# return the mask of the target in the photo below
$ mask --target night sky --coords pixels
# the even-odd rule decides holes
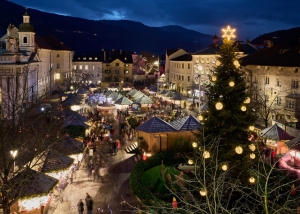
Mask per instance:
[[[238,40],[254,39],[260,35],[274,31],[288,29],[300,26],[300,17],[299,12],[300,4],[300,0],[203,0],[52,0],[48,1],[40,0],[10,0],[13,2],[25,7],[37,9],[45,12],[49,12],[58,14],[95,20],[100,20],[104,19],[117,20],[121,19],[128,20],[137,21],[149,26],[154,26],[177,25],[206,34],[222,36],[221,29],[229,25],[236,30],[236,35]]]

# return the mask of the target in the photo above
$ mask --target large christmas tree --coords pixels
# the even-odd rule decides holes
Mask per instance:
[[[224,162],[228,163],[229,167],[235,167],[240,173],[247,165],[247,163],[251,162],[250,154],[254,154],[251,148],[252,144],[248,139],[249,137],[249,127],[253,126],[256,119],[255,112],[249,107],[250,99],[250,95],[247,90],[244,74],[239,69],[239,60],[237,55],[235,42],[227,38],[225,38],[218,54],[217,62],[215,68],[212,72],[211,78],[212,82],[208,87],[209,92],[208,97],[208,108],[210,110],[203,115],[205,120],[204,125],[206,143],[216,138],[219,138],[219,162]]]

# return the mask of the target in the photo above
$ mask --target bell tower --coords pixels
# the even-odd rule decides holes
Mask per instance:
[[[30,52],[29,54],[35,51],[35,35],[34,28],[30,23],[30,17],[27,12],[27,7],[25,13],[23,16],[23,23],[19,25],[19,47],[20,51],[23,51]]]

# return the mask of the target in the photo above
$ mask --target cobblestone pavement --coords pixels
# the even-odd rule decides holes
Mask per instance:
[[[109,208],[113,213],[121,213],[120,203],[123,199],[134,206],[141,206],[135,196],[130,193],[129,186],[129,179],[130,173],[135,163],[132,154],[127,154],[124,149],[118,151],[117,155],[107,157],[108,163],[110,165],[106,177],[98,181],[89,180],[87,174],[84,164],[82,164],[79,170],[77,170],[72,183],[68,184],[63,193],[63,202],[56,200],[52,200],[47,214],[71,214],[77,213],[77,204],[80,198],[84,200],[87,192],[94,199],[93,213],[97,213],[97,208],[105,209]],[[122,168],[122,170],[118,169]]]

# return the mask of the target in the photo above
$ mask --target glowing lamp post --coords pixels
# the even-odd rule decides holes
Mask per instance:
[[[15,172],[15,159],[17,155],[18,151],[17,150],[14,150],[10,151],[10,152],[13,158],[14,163],[12,164],[14,164],[13,167],[13,172]]]

